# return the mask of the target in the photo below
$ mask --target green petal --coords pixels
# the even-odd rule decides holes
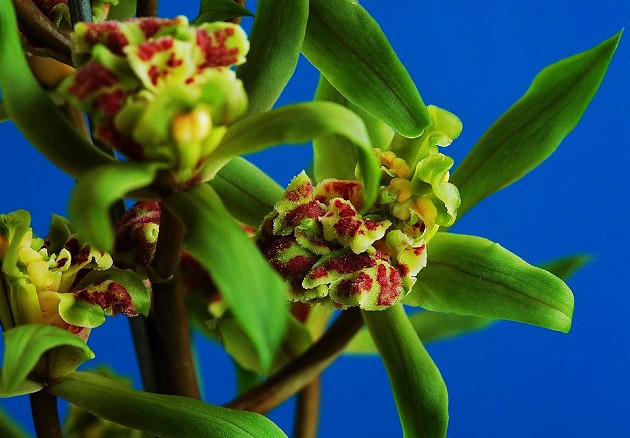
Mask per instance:
[[[594,48],[562,60],[545,68],[536,76],[529,89],[504,115],[499,118],[481,138],[470,153],[453,174],[452,181],[460,189],[462,200],[460,216],[484,198],[516,181],[541,163],[556,150],[562,141],[575,127],[601,84],[621,36],[621,32]]]
[[[94,354],[80,338],[69,332],[53,326],[38,324],[20,325],[4,332],[4,340],[5,346],[3,367],[0,382],[0,390],[4,392],[13,390],[23,383],[31,371],[35,371],[34,378],[38,381],[47,382],[53,379],[59,378],[75,370],[79,365],[87,360],[94,358]],[[40,358],[48,351],[48,356],[45,366],[36,366]]]
[[[458,188],[453,184],[448,182],[448,173],[454,163],[453,159],[440,153],[436,153],[425,158],[419,161],[412,179],[412,189],[415,194],[423,194],[427,193],[427,188],[431,190],[429,198],[433,201],[437,209],[437,216],[435,220],[437,224],[446,226],[450,225],[454,222],[461,202]]]
[[[446,437],[448,422],[448,396],[446,386],[438,369],[417,336],[401,304],[385,310],[373,312],[363,312],[364,319],[382,358],[388,373],[405,438],[433,438]]]
[[[532,266],[499,245],[483,238],[449,233],[438,233],[428,245],[428,264],[419,274],[412,293],[407,296],[405,303],[422,307],[426,309],[441,312],[518,321],[564,332],[570,331],[574,304],[573,293],[563,281],[545,270]]]
[[[104,419],[163,438],[228,438],[253,437],[278,438],[286,438],[285,434],[274,424],[262,415],[250,412],[234,410],[207,404],[200,401],[185,397],[154,394],[133,389],[112,379],[85,372],[74,372],[48,387],[51,393]]]

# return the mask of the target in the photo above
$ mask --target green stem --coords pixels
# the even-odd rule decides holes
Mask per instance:
[[[227,407],[261,413],[266,413],[309,384],[341,354],[346,346],[362,326],[363,322],[359,308],[352,308],[343,312],[324,335],[304,353],[262,384],[240,396],[226,405]]]
[[[294,438],[316,438],[317,434],[319,414],[321,394],[321,382],[319,377],[299,392],[296,411],[296,420],[294,434]]]
[[[157,15],[158,4],[158,0],[138,0],[136,12],[136,16],[141,17],[149,17]]]
[[[31,410],[36,432],[38,438],[63,438],[63,435],[59,419],[57,404],[57,398],[45,391],[40,391],[30,395]]]
[[[147,328],[158,392],[165,394],[179,395],[199,399],[200,395],[197,383],[194,361],[192,354],[189,325],[184,296],[177,291],[174,275],[178,266],[181,255],[181,245],[184,234],[184,226],[167,209],[163,208],[160,221],[160,230],[154,259],[151,267],[158,280],[153,282],[153,300]]]

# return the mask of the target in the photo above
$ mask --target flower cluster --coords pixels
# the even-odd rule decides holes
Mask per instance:
[[[430,105],[431,124],[418,139],[395,138],[387,151],[375,150],[382,163],[382,175],[378,201],[375,205],[364,207],[360,182],[329,179],[314,185],[304,171],[293,179],[271,213],[264,220],[256,237],[259,246],[265,256],[290,285],[290,298],[294,301],[314,303],[327,302],[339,307],[358,306],[366,310],[381,310],[400,302],[412,288],[419,272],[426,264],[426,244],[440,227],[453,224],[460,201],[458,189],[447,180],[454,160],[438,152],[438,146],[447,146],[461,133],[461,124],[457,117],[446,111]]]
[[[173,19],[143,18],[123,22],[77,23],[73,37],[73,54],[76,64],[82,66],[60,86],[61,94],[88,112],[92,120],[94,137],[134,160],[163,162],[168,169],[161,179],[161,183],[168,188],[181,187],[195,182],[203,172],[204,158],[215,149],[224,134],[227,125],[241,115],[247,107],[247,99],[243,86],[230,67],[244,63],[249,46],[245,33],[240,27],[231,23],[204,23],[198,27],[190,26],[186,18],[181,16]]]
[[[84,339],[88,337],[91,329],[103,323],[106,315],[122,314],[130,316],[148,312],[149,292],[144,288],[130,289],[122,278],[129,279],[129,271],[121,276],[121,271],[112,268],[113,261],[109,254],[94,250],[88,245],[82,244],[76,235],[72,234],[69,222],[58,216],[54,218],[49,236],[46,240],[34,236],[28,211],[20,210],[9,214],[0,215],[0,321],[5,330],[22,324],[44,324],[56,326],[76,334]]]

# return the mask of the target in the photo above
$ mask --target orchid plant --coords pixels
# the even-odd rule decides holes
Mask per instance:
[[[375,20],[358,3],[348,0],[259,0],[254,14],[234,0],[201,0],[198,18],[156,18],[156,0],[3,0],[0,6],[0,121],[12,121],[44,156],[76,179],[67,219],[54,215],[47,237],[35,237],[26,210],[0,215],[0,316],[5,348],[0,385],[2,397],[29,394],[39,438],[63,436],[56,405],[57,396],[73,404],[66,426],[66,436],[282,437],[286,434],[263,414],[299,392],[295,437],[316,436],[318,376],[339,354],[380,354],[387,370],[405,438],[446,436],[449,415],[446,385],[422,343],[470,332],[502,318],[568,333],[572,324],[573,294],[564,281],[585,259],[576,255],[536,268],[487,238],[450,233],[449,228],[479,201],[518,180],[552,154],[578,122],[603,79],[621,34],[543,69],[527,92],[487,131],[458,166],[445,152],[463,131],[462,121],[448,110],[426,103]],[[95,356],[88,345],[90,332],[115,314],[129,317],[144,387],[141,391],[106,371],[77,371],[77,367]],[[202,402],[189,334],[192,329],[221,344],[233,359],[240,380],[236,398],[224,407]],[[284,189],[240,155],[283,144],[300,144],[313,141],[314,161]],[[273,108],[294,71],[301,52],[321,73],[314,100]],[[241,17],[255,17],[250,36],[239,25]],[[3,437],[23,436],[12,425],[0,426]],[[409,315],[403,306],[423,308]]]

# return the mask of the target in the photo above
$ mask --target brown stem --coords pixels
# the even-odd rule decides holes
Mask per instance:
[[[277,406],[310,383],[328,366],[332,363],[362,326],[363,322],[359,308],[352,308],[343,312],[324,335],[303,354],[265,382],[240,396],[226,405],[230,408],[265,413]]]
[[[57,404],[57,398],[45,391],[40,391],[29,395],[32,414],[36,432],[38,438],[63,438],[63,435],[59,419]]]
[[[181,244],[184,234],[184,227],[168,210],[162,209],[159,235],[154,259],[151,267],[158,280],[153,285],[153,301],[148,323],[148,334],[159,393],[185,396],[200,399],[192,353],[188,318],[183,295],[177,292],[174,276],[181,256]]]
[[[321,382],[319,376],[315,380],[299,392],[296,411],[296,420],[294,434],[294,438],[316,438],[317,434],[321,393]]]
[[[59,30],[31,0],[12,0],[21,23],[26,27],[31,35],[37,39],[40,44],[51,49],[67,58],[71,58],[71,47],[70,38]]]
[[[138,0],[137,4],[136,15],[139,17],[149,17],[157,15],[158,4],[158,0]]]

